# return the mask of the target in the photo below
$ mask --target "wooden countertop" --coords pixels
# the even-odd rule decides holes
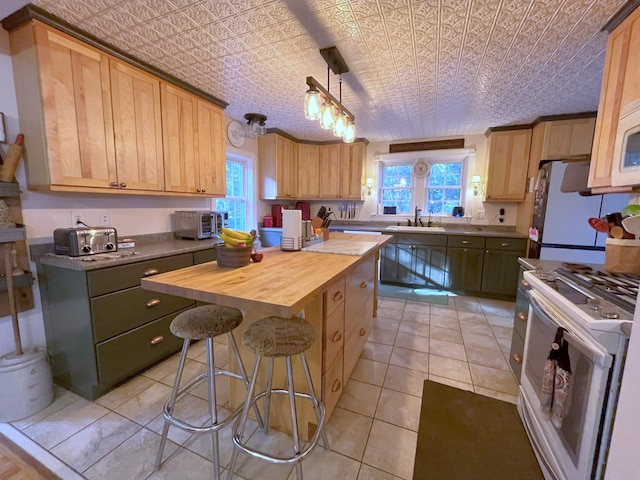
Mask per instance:
[[[392,235],[375,235],[332,233],[331,239],[375,242],[375,246],[361,256],[298,251],[294,252],[281,251],[278,246],[262,250],[264,254],[263,261],[238,268],[219,268],[215,261],[161,274],[142,279],[142,287],[149,290],[247,310],[255,308],[264,308],[272,315],[291,316],[302,310],[315,296],[320,295],[334,279],[379,250],[386,243],[392,239]]]

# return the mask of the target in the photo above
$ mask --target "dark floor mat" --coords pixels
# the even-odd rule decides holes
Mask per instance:
[[[456,480],[460,479],[489,480],[507,479],[512,480],[543,480],[543,476],[522,424],[515,405],[427,380],[424,385],[413,480]]]

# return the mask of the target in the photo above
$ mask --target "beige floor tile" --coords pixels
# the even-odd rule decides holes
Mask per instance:
[[[359,358],[351,374],[350,378],[356,380],[366,383],[368,383],[379,386],[383,384],[388,364],[387,363],[379,362],[363,358]]]
[[[517,405],[518,401],[518,396],[505,393],[482,387],[476,386],[475,385],[474,389],[476,393],[493,398]]]
[[[22,431],[26,435],[46,449],[50,449],[83,429],[95,421],[109,413],[109,410],[95,403],[82,399],[80,399],[75,402],[31,425]]]
[[[486,320],[482,323],[478,322],[469,322],[461,320],[460,325],[461,331],[466,332],[479,334],[484,335],[494,335],[493,331],[490,326]]]
[[[126,440],[142,427],[135,423],[115,413],[111,412],[91,424],[52,449],[52,453],[79,472],[83,472],[90,467],[115,448]]]
[[[492,315],[486,315],[487,320],[490,325],[495,326],[493,325],[512,328],[514,320],[513,317],[509,317]]]
[[[371,360],[381,362],[388,363],[393,347],[390,345],[386,345],[367,341],[361,353],[361,357]]]
[[[431,308],[430,315],[433,317],[441,317],[454,319],[458,318],[456,309],[455,308],[455,304],[451,303],[450,305],[446,306],[436,305],[432,305]]]
[[[469,367],[468,363],[458,360],[443,357],[432,354],[429,354],[429,374],[437,375],[438,376],[448,378],[466,383],[472,383]]]
[[[171,395],[171,387],[161,383],[157,383],[130,400],[115,409],[117,413],[142,425],[145,425],[154,419],[161,412],[166,401]]]
[[[459,296],[454,298],[453,302],[459,315],[463,312],[468,312],[483,313],[482,307],[476,298],[469,297]]]
[[[11,425],[22,431],[29,426],[49,416],[82,399],[80,396],[54,384],[54,394],[52,403],[41,411],[27,418],[12,422]]]
[[[382,388],[377,386],[361,382],[350,378],[345,385],[342,395],[338,401],[337,406],[353,412],[372,417],[374,416],[375,411]]]
[[[187,383],[192,379],[206,372],[206,364],[195,360],[186,359],[181,380],[181,386],[183,386]],[[168,386],[173,387],[174,383],[176,379],[177,365],[176,364],[176,369],[164,377],[158,380]]]
[[[506,358],[510,358],[511,342],[511,338],[496,338],[497,341],[499,345],[500,349]]]
[[[404,322],[409,322],[423,324],[429,325],[430,321],[430,314],[427,313],[408,311],[405,310],[402,315],[401,320]]]
[[[418,430],[421,405],[421,398],[416,396],[410,395],[400,392],[383,388],[379,400],[375,415],[376,419],[417,432]]]
[[[455,380],[449,378],[441,377],[437,375],[433,375],[429,374],[429,380],[463,390],[474,392],[474,386],[470,383],[463,382]]]
[[[429,376],[427,372],[409,369],[393,365],[389,365],[383,387],[416,396],[421,397],[423,389],[424,382]]]
[[[431,326],[434,326],[456,330],[460,331],[460,325],[458,319],[453,317],[445,317],[438,315],[431,314],[430,321]]]
[[[190,424],[197,426],[203,426],[210,418],[208,403],[209,402],[200,398],[187,394],[178,399],[173,414],[175,418]],[[170,440],[180,445],[187,441],[193,434],[174,426],[170,426],[168,436]],[[165,422],[164,414],[160,413],[153,420],[145,426],[161,436]],[[219,416],[219,420],[225,417]]]
[[[380,328],[373,327],[368,337],[368,341],[378,343],[389,345],[393,345],[395,341],[396,334],[396,330],[388,330]]]
[[[397,347],[394,347],[391,357],[389,361],[390,364],[410,369],[422,371],[428,373],[429,357],[429,353],[420,352]]]
[[[510,368],[501,350],[487,349],[470,345],[466,347],[467,358],[470,363],[486,366],[503,370],[509,370]]]
[[[496,304],[483,303],[482,306],[483,311],[487,317],[487,318],[492,317],[498,317],[513,318],[513,312],[500,303]]]
[[[499,351],[499,347],[498,343],[493,335],[485,335],[473,333],[471,332],[463,331],[462,334],[465,346],[478,347],[492,350]]]
[[[463,321],[471,323],[479,323],[488,324],[487,318],[482,311],[477,312],[475,311],[458,311],[458,317],[459,321]]]
[[[402,321],[399,327],[398,332],[408,334],[429,337],[430,333],[430,325],[428,324],[417,323],[406,321]]]
[[[229,400],[230,383],[231,381],[240,382],[240,380],[233,380],[226,376],[220,375],[215,375],[216,393],[216,403],[220,406],[226,406]],[[207,380],[203,380],[189,390],[190,393],[208,402],[208,384]]]
[[[147,480],[170,480],[190,478],[197,479],[209,479],[213,478],[214,472],[214,463],[186,449],[180,449],[166,460],[160,469],[152,474]],[[221,474],[226,475],[225,471],[221,469]]]
[[[417,433],[410,430],[404,429],[375,419],[372,428],[363,459],[363,462],[378,469],[392,474],[406,480],[411,480],[413,471],[415,451],[417,440]]]
[[[342,455],[333,451],[328,451],[318,445],[302,462],[303,480],[324,480],[329,479],[352,480],[357,480],[360,462]],[[296,480],[296,474],[294,469],[289,475],[288,480]]]
[[[357,480],[397,480],[400,478],[391,474],[375,468],[365,464],[362,464],[360,470]]]
[[[361,462],[373,421],[371,417],[363,415],[340,408],[336,408],[333,413],[326,427],[331,450]]]
[[[440,340],[436,338],[430,338],[430,348],[429,353],[440,356],[463,361],[467,361],[467,357],[464,345],[459,344],[457,343]]]
[[[293,468],[291,465],[268,463],[257,458],[251,457],[240,451],[234,474],[235,473],[246,479],[275,480],[279,480],[286,479]],[[267,434],[261,429],[257,429],[249,439],[248,446],[275,455],[284,457],[293,455],[293,443],[290,435],[270,429]]]
[[[501,370],[480,365],[470,364],[470,368],[474,386],[478,386],[506,393],[512,395],[518,395],[518,386],[512,373],[510,370]]]
[[[458,330],[436,326],[432,326],[430,330],[430,337],[440,340],[454,343],[463,344],[463,338],[461,332]]]
[[[395,346],[397,347],[428,353],[429,351],[429,338],[427,337],[399,332],[396,337]]]
[[[500,326],[496,325],[492,325],[492,329],[496,338],[500,338],[507,339],[511,340],[513,331],[513,328],[511,327]]]
[[[135,377],[134,377],[125,383],[95,400],[95,402],[107,408],[112,410],[134,397],[154,384],[154,380],[144,376],[140,375]]]
[[[382,317],[378,315],[377,317],[374,317],[374,327],[386,330],[397,331],[400,324],[400,319],[396,318]]]
[[[179,352],[158,363],[153,366],[142,372],[142,376],[143,375],[152,379],[158,381],[170,374],[176,372],[180,356],[180,352]]]
[[[398,299],[387,297],[380,297],[379,308],[388,309],[396,309],[403,310],[406,304],[406,300]]]
[[[377,311],[377,315],[381,317],[395,318],[399,318],[402,314],[402,310],[401,310],[390,308],[379,307]]]
[[[201,356],[205,355],[206,347],[206,343],[204,340],[200,340],[191,343],[188,350],[187,358],[194,360]],[[203,363],[205,361],[197,360]]]
[[[405,305],[404,312],[414,312],[426,314],[429,314],[431,310],[431,304],[423,302],[415,302],[407,301]]]

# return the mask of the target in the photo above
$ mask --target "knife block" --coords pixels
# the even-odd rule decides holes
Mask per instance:
[[[330,230],[327,228],[323,228],[322,231],[323,241],[325,241],[329,240],[330,236]]]
[[[612,272],[619,273],[640,274],[640,240],[630,240],[607,238],[605,249],[605,270]]]

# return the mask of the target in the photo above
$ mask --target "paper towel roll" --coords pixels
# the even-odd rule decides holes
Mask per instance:
[[[283,227],[281,246],[281,250],[300,250],[302,247],[302,210],[291,210],[283,209],[282,214],[282,229]]]

